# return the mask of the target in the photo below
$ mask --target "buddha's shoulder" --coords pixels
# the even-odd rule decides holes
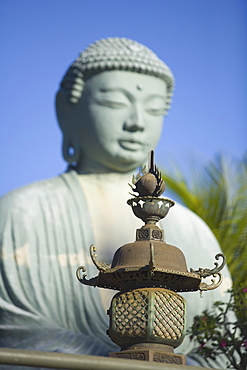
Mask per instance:
[[[209,228],[208,227],[204,221],[199,216],[189,209],[181,204],[177,202],[176,202],[174,207],[172,207],[168,214],[167,219],[170,219],[172,223],[173,222],[177,222],[177,224],[181,223],[185,226],[192,225],[196,225],[205,228]]]
[[[66,181],[71,179],[69,178],[72,177],[67,174],[63,174],[56,177],[49,179],[40,181],[21,187],[10,192],[6,194],[0,198],[0,212],[7,210],[24,208],[33,207],[35,203],[39,203],[43,199],[52,198],[57,198],[58,194],[67,189],[66,185]]]

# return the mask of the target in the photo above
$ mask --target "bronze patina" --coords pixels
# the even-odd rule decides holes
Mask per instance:
[[[174,202],[171,200],[159,197],[165,191],[165,184],[158,169],[154,163],[154,152],[150,152],[148,170],[144,167],[132,181],[133,197],[126,202],[131,206],[135,216],[143,220],[145,224],[136,231],[136,241],[121,246],[115,253],[111,265],[97,261],[96,248],[93,244],[90,248],[90,254],[93,262],[99,271],[98,276],[88,280],[85,273],[86,269],[82,266],[77,269],[77,277],[82,284],[121,291],[113,297],[108,313],[110,318],[109,337],[121,348],[120,352],[111,354],[111,356],[118,357],[179,364],[185,364],[185,356],[174,354],[174,349],[182,343],[185,332],[185,322],[186,304],[185,299],[176,292],[211,290],[217,288],[222,283],[222,276],[220,272],[225,264],[225,257],[221,254],[216,255],[217,260],[221,257],[223,261],[220,267],[216,261],[214,269],[201,268],[188,271],[185,257],[182,251],[177,247],[167,244],[164,239],[164,231],[155,224],[167,215]],[[202,282],[202,278],[213,276],[211,283]]]

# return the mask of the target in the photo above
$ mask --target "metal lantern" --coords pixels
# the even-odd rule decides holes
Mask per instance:
[[[97,261],[96,248],[93,244],[90,248],[90,254],[93,262],[99,271],[98,276],[88,280],[85,273],[86,269],[82,266],[77,269],[77,276],[80,282],[86,285],[97,286],[102,288],[113,289],[120,291],[113,297],[108,314],[110,318],[110,325],[108,334],[114,343],[121,347],[121,351],[109,355],[113,357],[117,357],[180,364],[185,364],[185,356],[174,353],[174,349],[182,343],[185,333],[185,324],[186,304],[185,299],[176,292],[183,292],[214,289],[220,285],[222,281],[221,271],[225,264],[225,257],[221,254],[216,255],[216,259],[222,258],[222,264],[215,263],[215,268],[209,269],[188,270],[184,253],[178,248],[168,244],[164,241],[164,231],[155,224],[167,215],[169,210],[175,203],[171,200],[159,197],[165,189],[165,184],[158,169],[154,164],[154,156],[153,151],[150,153],[148,170],[143,169],[132,181],[133,198],[129,199],[127,203],[131,206],[135,216],[143,220],[145,224],[136,231],[136,240],[120,247],[114,254],[111,265]],[[209,285],[200,281],[211,274],[219,280]]]

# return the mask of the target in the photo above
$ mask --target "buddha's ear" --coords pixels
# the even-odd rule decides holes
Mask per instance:
[[[63,133],[63,148],[62,150],[64,159],[69,163],[78,163],[80,156],[80,144],[78,140],[78,135],[76,134],[73,119],[71,121],[70,116],[71,110],[74,107],[69,104],[67,97],[63,90],[59,90],[56,96],[56,108],[57,118],[61,129]]]
[[[68,100],[64,91],[60,89],[57,93],[56,96],[56,103],[55,101],[56,107],[56,111],[57,117],[60,127],[63,132],[64,133],[66,129],[68,122],[67,123],[68,117],[68,108],[69,110],[68,104],[69,104]]]

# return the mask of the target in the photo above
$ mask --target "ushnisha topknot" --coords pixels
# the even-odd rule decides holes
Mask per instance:
[[[65,93],[68,99],[71,104],[77,104],[80,100],[85,82],[91,76],[103,71],[112,70],[132,71],[157,77],[163,80],[167,83],[167,88],[168,92],[166,102],[166,114],[171,104],[172,93],[174,86],[174,78],[172,73],[168,66],[161,60],[147,47],[135,41],[124,38],[107,38],[95,42],[87,47],[78,57],[72,65],[68,69],[61,83],[61,88]]]

